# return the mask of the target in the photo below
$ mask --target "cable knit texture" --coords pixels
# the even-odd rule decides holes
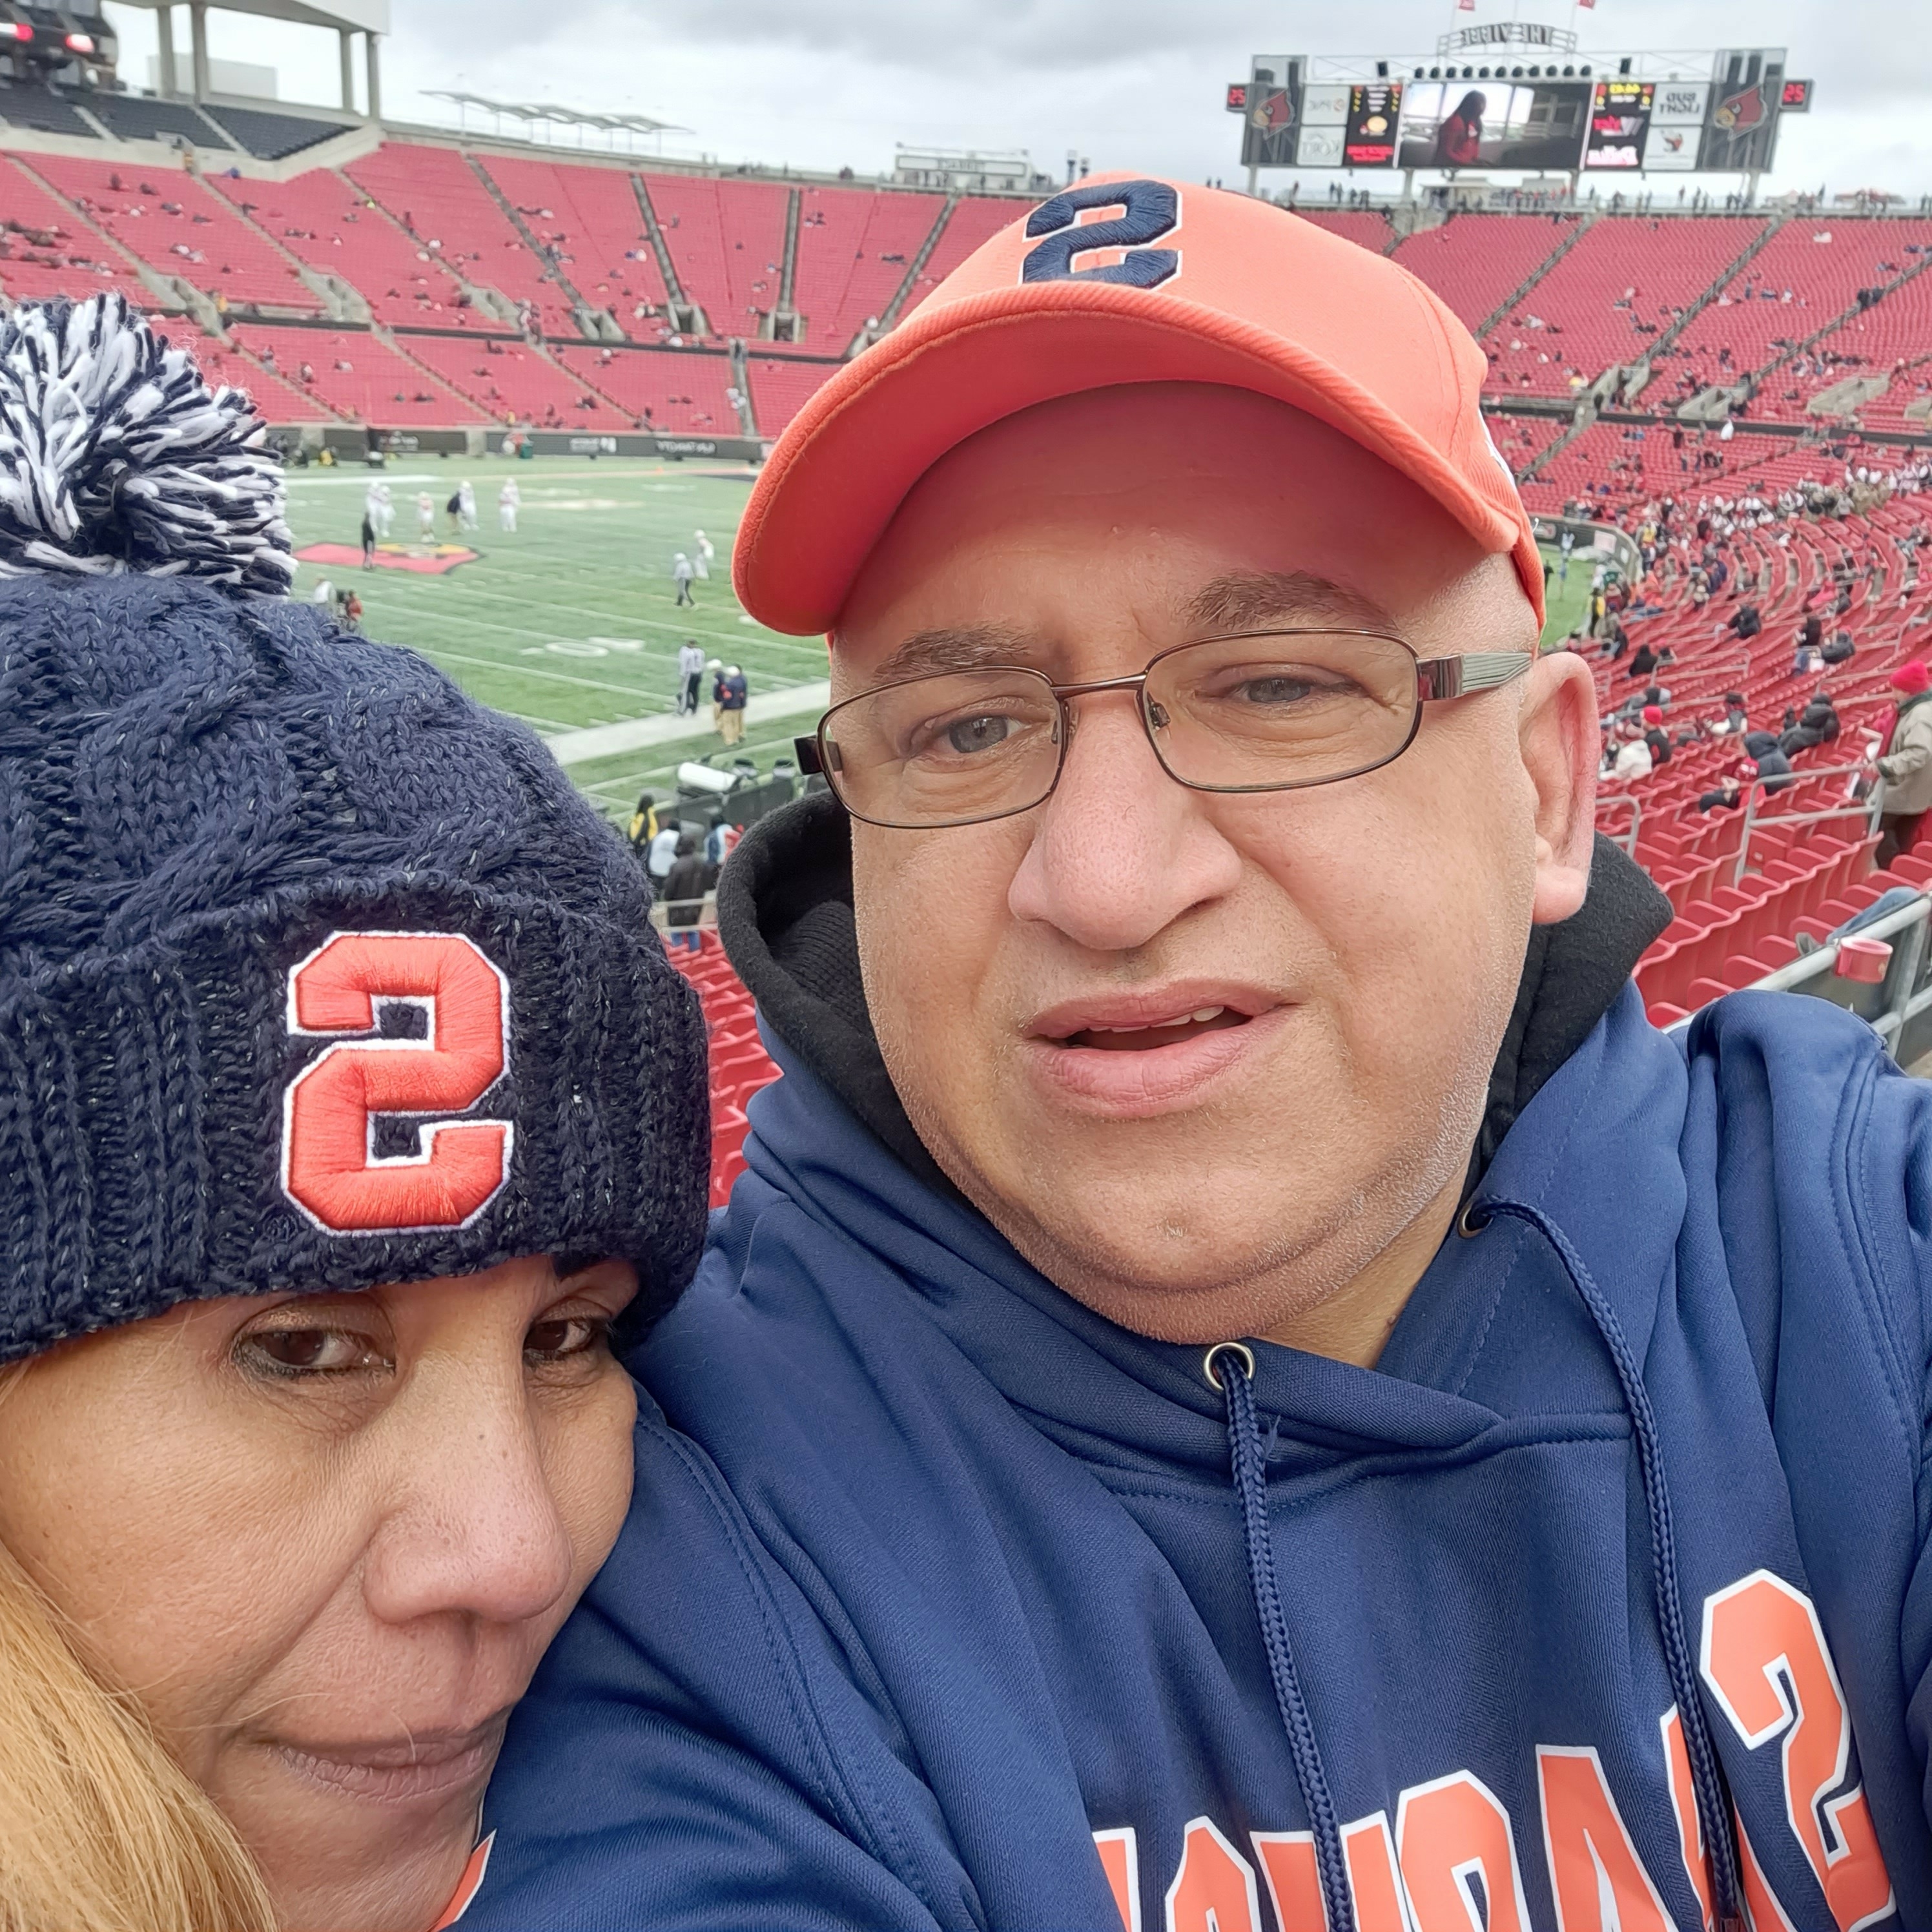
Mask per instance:
[[[532,1252],[622,1255],[640,1268],[642,1320],[662,1310],[688,1279],[704,1234],[708,1152],[704,1040],[695,998],[652,932],[644,874],[526,728],[476,705],[419,657],[336,631],[322,614],[181,573],[22,577],[0,584],[0,1362],[201,1296],[368,1286],[475,1270]],[[285,1096],[331,1042],[291,1026],[290,973],[337,932],[455,933],[473,940],[508,984],[507,1070],[474,1105],[422,1120],[371,1113],[371,1160],[420,1158],[436,1120],[504,1120],[513,1128],[502,1184],[466,1225],[418,1232],[332,1233],[300,1210],[284,1185]],[[377,1036],[420,1038],[421,1008],[376,1004]]]

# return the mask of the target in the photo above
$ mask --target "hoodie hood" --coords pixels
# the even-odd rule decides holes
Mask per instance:
[[[770,1028],[924,1186],[957,1203],[964,1201],[916,1135],[883,1060],[866,1006],[856,937],[849,818],[830,794],[817,794],[763,820],[748,832],[719,878],[717,916],[725,950]],[[1514,1011],[1490,1078],[1487,1108],[1473,1154],[1468,1186],[1472,1190],[1521,1112],[1610,1008],[1641,956],[1672,920],[1670,902],[1619,847],[1598,836],[1586,903],[1569,921],[1532,929]]]

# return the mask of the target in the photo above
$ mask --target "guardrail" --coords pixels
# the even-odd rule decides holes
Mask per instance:
[[[1598,829],[1622,847],[1628,856],[1635,856],[1642,815],[1642,803],[1634,795],[1628,794],[1613,794],[1607,795],[1600,794],[1595,800],[1595,810],[1600,814],[1606,809],[1624,805],[1630,808],[1630,820],[1626,832],[1621,834],[1610,833],[1599,825]]]
[[[1846,937],[1862,941],[1882,940],[1891,945],[1892,955],[1876,995],[1876,1011],[1865,1010],[1872,1002],[1862,1002],[1854,1007],[1880,1036],[1891,1056],[1896,1060],[1907,1024],[1932,1010],[1932,984],[1923,984],[1932,934],[1932,896],[1924,894]],[[1828,998],[1821,983],[1838,980],[1843,941],[1834,940],[1754,983],[1750,991],[1793,992]],[[1689,1024],[1691,1016],[1672,1025],[1673,1033]]]
[[[1745,790],[1744,814],[1732,884],[1740,883],[1747,871],[1751,842],[1756,833],[1765,828],[1815,824],[1832,819],[1852,817],[1865,819],[1868,834],[1876,829],[1883,794],[1883,786],[1875,784],[1868,798],[1818,811],[1758,816],[1757,808],[1761,794],[1764,797],[1822,779],[1853,777],[1870,772],[1869,766],[1860,765],[1809,770],[1754,778]]]

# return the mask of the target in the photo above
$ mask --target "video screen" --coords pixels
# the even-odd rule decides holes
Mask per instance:
[[[1453,170],[1478,166],[1568,171],[1579,166],[1593,92],[1588,81],[1520,85],[1503,81],[1468,82],[1409,82],[1403,101],[1399,163],[1404,169]]]
[[[1398,130],[1405,92],[1402,82],[1355,86],[1350,88],[1350,104],[1344,144],[1344,162],[1349,167],[1387,168],[1395,166]]]
[[[1610,170],[1634,172],[1642,169],[1656,88],[1653,82],[1618,79],[1600,81],[1596,86],[1583,159],[1584,168],[1591,170]]]

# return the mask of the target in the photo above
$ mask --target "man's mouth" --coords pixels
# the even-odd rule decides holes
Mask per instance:
[[[1146,1051],[1186,1042],[1207,1033],[1246,1024],[1252,1016],[1222,1005],[1210,1005],[1171,1020],[1126,1025],[1090,1025],[1060,1039],[1058,1045],[1114,1052]]]

